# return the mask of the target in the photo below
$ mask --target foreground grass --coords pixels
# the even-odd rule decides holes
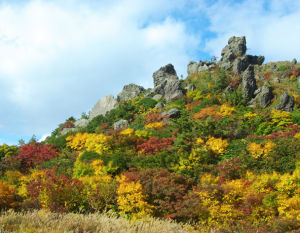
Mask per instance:
[[[125,218],[106,214],[71,214],[73,213],[65,214],[50,213],[52,212],[41,210],[43,211],[36,211],[19,213],[11,211],[5,212],[0,214],[0,232],[40,233],[48,232],[55,233],[65,233],[69,232],[76,233],[84,233],[88,232],[93,233],[158,233],[178,233],[195,232],[190,225],[181,225],[168,220],[162,220],[151,218],[135,221],[131,221]]]

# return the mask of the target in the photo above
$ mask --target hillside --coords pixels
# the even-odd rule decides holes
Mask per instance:
[[[222,51],[220,60],[190,62],[187,67],[188,76],[182,80],[178,78],[176,71],[172,64],[165,65],[153,73],[154,87],[149,89],[133,84],[126,85],[116,98],[112,95],[101,98],[90,112],[82,115],[81,120],[71,117],[57,127],[44,142],[40,143],[34,140],[19,146],[0,145],[0,209],[28,210],[45,209],[53,212],[89,214],[108,211],[133,221],[151,217],[163,219],[171,219],[179,223],[189,224],[190,232],[200,232],[212,230],[216,232],[295,232],[300,229],[300,66],[296,60],[264,63],[265,58],[261,56],[247,55],[246,37],[230,37],[228,44]],[[0,215],[0,230],[11,231],[6,226]]]

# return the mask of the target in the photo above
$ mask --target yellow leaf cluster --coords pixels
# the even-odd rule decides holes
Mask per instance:
[[[149,139],[152,135],[152,133],[146,130],[137,130],[136,129],[135,134],[137,137],[145,139]]]
[[[213,151],[215,154],[220,155],[224,154],[229,144],[227,141],[228,140],[224,140],[221,138],[217,138],[211,137],[207,140],[206,144],[207,148]]]
[[[85,145],[87,138],[90,135],[87,133],[77,133],[77,134],[69,136],[66,138],[67,144],[70,148],[77,150],[82,150],[85,146]]]
[[[165,126],[165,123],[161,122],[153,122],[155,123],[150,123],[146,125],[145,124],[145,129],[156,129],[161,128]]]
[[[201,138],[197,138],[196,143],[198,145],[203,145],[204,144],[204,140]]]
[[[295,135],[294,137],[300,140],[300,132],[296,134]]]
[[[134,134],[135,130],[131,128],[128,128],[120,132],[121,135],[126,135],[130,136]]]
[[[272,123],[274,125],[281,126],[285,126],[293,123],[290,113],[290,112],[281,111],[279,110],[273,109],[271,113]]]
[[[138,182],[126,182],[126,177],[122,174],[117,180],[120,184],[117,190],[118,198],[117,196],[117,201],[118,207],[122,214],[124,215],[128,215],[134,218],[140,218],[144,217],[148,215],[152,212],[152,206],[148,204],[145,200],[145,197],[143,193],[142,185]]]
[[[101,155],[102,154],[110,149],[109,142],[108,144],[109,138],[109,136],[105,136],[104,134],[98,134],[92,133],[94,134],[84,133],[77,133],[76,135],[70,136],[66,138],[67,142],[67,145],[73,149],[78,150],[82,150],[84,149],[88,151],[92,151],[96,152]]]
[[[254,143],[250,143],[248,147],[248,150],[253,158],[257,159],[263,157],[265,158],[268,157],[268,156],[274,147],[276,147],[276,144],[271,141],[268,141],[264,146],[260,144]]]
[[[225,104],[222,104],[221,106],[218,114],[222,116],[231,116],[232,114],[235,110],[235,108],[233,107],[231,107]]]
[[[257,118],[257,114],[255,113],[249,112],[245,114],[244,113],[244,117],[249,120],[253,120],[256,116]]]
[[[196,101],[204,98],[204,96],[200,90],[192,90],[188,91],[186,95],[187,95],[187,98],[192,99],[194,100],[192,101]]]

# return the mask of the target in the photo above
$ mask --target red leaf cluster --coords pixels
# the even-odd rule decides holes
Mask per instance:
[[[43,163],[45,161],[47,161],[57,156],[58,156],[58,152],[56,150],[54,145],[52,144],[44,144],[36,142],[32,142],[34,143],[31,143],[20,146],[20,151],[16,159],[17,160],[21,163],[22,167],[22,168],[27,169]]]
[[[155,154],[163,150],[171,149],[174,141],[174,138],[164,138],[160,139],[157,137],[152,137],[145,142],[137,146],[137,148],[139,151],[143,151],[144,154]]]

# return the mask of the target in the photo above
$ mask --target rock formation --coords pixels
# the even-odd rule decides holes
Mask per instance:
[[[106,113],[107,112],[118,107],[118,103],[116,99],[111,95],[109,95],[100,99],[93,108],[89,116],[89,120],[91,120],[95,117],[99,115],[105,115]]]
[[[242,77],[242,89],[246,98],[249,100],[253,98],[254,97],[254,93],[257,88],[256,84],[256,80],[254,76],[254,69],[253,65],[250,65],[243,74]]]
[[[136,97],[140,95],[141,93],[145,91],[145,89],[141,86],[134,84],[129,84],[124,86],[122,91],[118,94],[118,100],[121,102],[123,102]]]
[[[291,112],[292,110],[293,112],[294,102],[294,97],[287,94],[286,90],[280,97],[280,103],[274,107],[278,110],[285,111]]]
[[[114,130],[118,129],[122,129],[123,128],[128,127],[128,121],[123,119],[122,119],[118,121],[113,124],[113,126]]]

